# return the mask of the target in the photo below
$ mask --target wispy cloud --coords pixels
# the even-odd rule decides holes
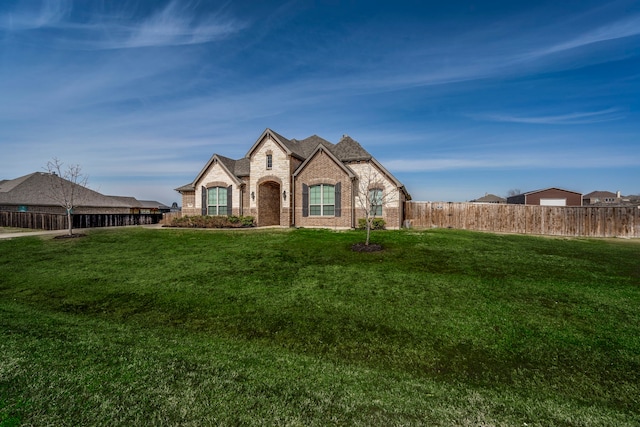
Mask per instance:
[[[45,28],[57,27],[68,18],[72,8],[72,4],[71,0],[52,0],[43,2],[39,8],[26,7],[23,9],[19,9],[0,15],[0,30],[11,31],[22,31]]]
[[[0,15],[0,30],[11,31],[24,31],[40,29],[67,30],[64,35],[54,33],[50,35],[51,40],[61,41],[66,49],[120,49],[201,44],[221,40],[246,28],[246,24],[227,16],[221,11],[200,16],[183,2],[174,0],[158,11],[141,20],[134,20],[129,16],[100,15],[96,14],[91,22],[79,22],[71,19],[73,6],[72,2],[66,0],[52,1],[45,1],[37,12],[32,9],[19,10]]]
[[[129,48],[185,45],[206,43],[222,39],[243,29],[246,25],[233,19],[226,18],[221,14],[210,15],[203,19],[199,19],[180,2],[175,0],[163,9],[136,25],[121,26],[117,28],[118,37],[104,43],[104,48]]]
[[[499,114],[491,114],[469,115],[474,119],[498,122],[533,124],[562,125],[580,125],[612,121],[624,119],[626,116],[618,109],[611,108],[603,110],[590,112],[577,112],[564,114],[540,116],[519,116]]]
[[[419,40],[409,40],[403,45],[386,46],[383,40],[376,40],[377,47],[364,40],[348,55],[341,55],[339,62],[327,57],[326,64],[343,66],[346,72],[334,81],[327,82],[326,86],[338,91],[347,90],[369,93],[428,86],[440,86],[486,79],[523,76],[545,72],[573,69],[618,59],[625,56],[637,55],[637,50],[628,48],[619,50],[577,52],[578,48],[594,47],[599,43],[632,38],[640,35],[640,15],[636,14],[621,19],[608,16],[597,17],[598,23],[593,22],[596,11],[590,11],[589,17],[575,17],[576,25],[567,25],[566,19],[538,16],[539,20],[547,19],[548,23],[543,27],[522,24],[520,20],[505,22],[496,21],[487,26],[471,25],[437,43],[425,43]],[[386,54],[373,62],[367,52],[386,49]],[[440,40],[441,34],[429,34],[432,38]],[[637,41],[629,40],[629,44],[639,46]],[[329,49],[326,55],[335,55],[335,51]]]
[[[640,15],[633,15],[601,26],[593,30],[587,31],[572,38],[532,52],[528,55],[535,57],[553,54],[590,45],[597,43],[630,37],[640,35]]]

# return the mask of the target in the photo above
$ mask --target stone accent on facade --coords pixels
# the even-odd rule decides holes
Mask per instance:
[[[249,191],[254,193],[256,197],[250,200],[250,208],[256,218],[259,225],[280,225],[289,226],[290,223],[284,210],[287,206],[281,195],[283,191],[290,193],[290,157],[282,146],[268,135],[255,147],[250,156],[250,164]],[[278,189],[273,186],[265,187],[266,182],[277,183]],[[267,202],[263,199],[268,193],[270,198],[279,199]],[[267,168],[267,155],[271,155],[271,167]],[[264,206],[270,213],[260,212],[259,208]],[[276,219],[275,213],[276,205],[278,210]]]
[[[254,216],[259,226],[273,225],[307,227],[352,228],[357,226],[358,218],[363,217],[359,201],[361,196],[367,198],[369,188],[382,188],[385,199],[382,216],[386,221],[388,228],[400,228],[403,220],[403,202],[409,198],[403,186],[354,140],[346,135],[336,145],[315,135],[303,140],[289,140],[267,128],[241,160],[233,160],[215,154],[193,182],[177,189],[183,196],[183,215],[199,215],[202,211],[202,188],[232,186],[232,206],[234,214]],[[312,186],[324,184],[335,186],[339,198],[336,204],[340,212],[332,216],[312,215],[308,210],[309,206],[303,207],[303,186]],[[361,195],[359,186],[363,179],[370,183]],[[368,178],[375,176],[374,181]]]

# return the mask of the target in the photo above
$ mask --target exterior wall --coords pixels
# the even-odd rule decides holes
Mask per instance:
[[[244,185],[242,192],[242,202],[241,206],[240,215],[249,216],[250,214],[250,201],[249,180],[249,176],[246,177],[242,177],[241,180]]]
[[[582,206],[582,198],[581,194],[563,190],[559,189],[549,189],[529,194],[526,195],[526,205],[540,205],[540,199],[566,199],[566,206]]]
[[[525,204],[526,197],[524,194],[521,194],[517,195],[511,196],[507,198],[507,204]]]
[[[290,212],[291,208],[291,165],[290,158],[278,143],[267,137],[255,148],[250,157],[250,172],[248,194],[253,193],[255,197],[249,197],[249,204],[248,204],[250,215],[255,216],[259,225],[260,221],[260,213],[258,207],[258,200],[260,192],[259,185],[269,180],[280,184],[280,189],[278,193],[281,208],[280,217],[280,225],[287,226],[291,225],[291,216]],[[271,169],[267,169],[266,155],[271,153],[272,159],[272,165]],[[285,201],[281,192],[286,191],[288,196]]]
[[[197,208],[196,209],[195,200],[195,191],[182,191],[182,215],[189,216],[198,215],[202,212]]]
[[[297,176],[295,180],[295,207],[294,216],[296,226],[305,227],[348,228],[353,228],[352,218],[353,202],[352,194],[353,194],[352,182],[347,173],[338,165],[332,160],[330,156],[323,151],[321,151],[313,158]],[[334,185],[341,182],[341,217],[330,216],[332,217],[311,216],[303,217],[302,204],[302,188],[303,184],[309,185],[326,184]]]
[[[396,229],[402,227],[403,209],[405,196],[395,185],[392,181],[388,178],[374,165],[368,162],[351,163],[349,166],[358,176],[358,180],[355,197],[355,225],[357,225],[359,219],[365,217],[365,211],[363,207],[368,205],[368,190],[372,188],[383,188],[383,209],[381,218],[385,220],[387,228]]]
[[[253,216],[258,226],[277,224],[284,226],[343,228],[352,228],[357,226],[357,220],[364,216],[357,196],[357,179],[352,179],[351,171],[345,171],[344,165],[329,153],[321,149],[307,162],[303,170],[294,178],[293,175],[305,161],[291,155],[267,132],[263,138],[250,149],[249,156],[249,175],[239,178],[242,184],[234,184],[239,179],[229,175],[216,156],[208,168],[194,185],[194,191],[182,191],[182,215],[200,215],[202,211],[202,187],[208,188],[216,186],[228,187],[232,185],[232,213],[237,215]],[[385,198],[382,217],[386,222],[388,228],[401,228],[404,215],[405,194],[397,188],[393,180],[386,176],[371,162],[356,162],[348,165],[357,175],[367,176],[370,171],[375,171],[378,181],[371,188],[383,187]],[[333,184],[341,183],[341,217],[302,216],[302,185]],[[271,156],[270,166],[267,161],[267,156]],[[368,191],[365,191],[364,197],[368,197]]]
[[[195,186],[195,196],[193,214],[198,215],[202,214],[202,188],[203,186],[207,188],[219,186],[224,187],[232,186],[232,215],[240,215],[241,196],[242,197],[240,186],[236,185],[223,167],[219,163],[214,162],[209,169],[200,179]]]
[[[606,192],[600,192],[596,193],[591,193],[588,195],[583,196],[583,205],[608,205],[619,204],[622,202],[622,198],[619,193],[617,194]]]

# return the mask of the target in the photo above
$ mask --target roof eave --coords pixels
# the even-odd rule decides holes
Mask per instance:
[[[252,146],[247,153],[245,157],[250,158],[252,154],[267,136],[268,136],[278,144],[288,156],[294,154],[280,138],[284,138],[269,128],[266,128],[260,136]]]
[[[322,144],[318,144],[315,150],[310,154],[308,158],[304,160],[298,168],[294,171],[293,176],[294,178],[298,176],[301,171],[311,162],[318,152],[323,152],[327,153],[332,160],[352,179],[356,177],[356,175],[352,169],[347,166],[344,162],[339,159],[326,147]]]

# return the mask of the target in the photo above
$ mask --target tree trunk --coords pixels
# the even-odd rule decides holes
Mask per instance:
[[[73,227],[72,218],[72,214],[70,209],[67,209],[68,228],[68,235],[73,235],[72,229]]]
[[[371,220],[370,222],[367,218],[366,225],[366,239],[365,246],[368,246],[370,241],[370,236],[371,224]]]

